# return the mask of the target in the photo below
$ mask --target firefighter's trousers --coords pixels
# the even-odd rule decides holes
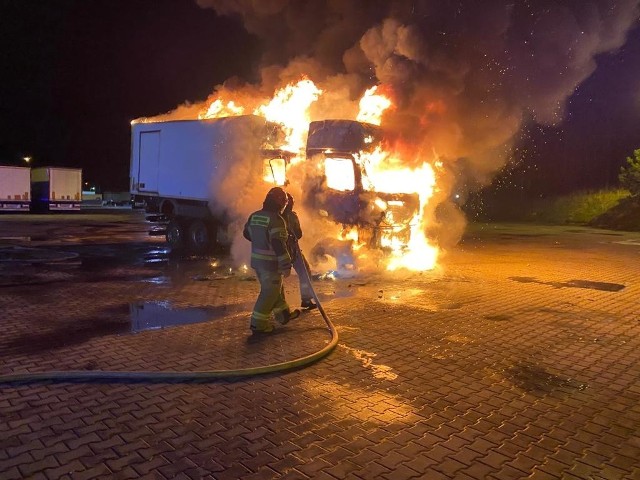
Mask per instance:
[[[253,310],[251,318],[251,325],[254,329],[261,330],[267,328],[270,324],[270,319],[272,312],[278,322],[282,323],[285,311],[289,312],[289,307],[285,299],[284,292],[283,275],[279,272],[256,269],[256,273],[260,286],[260,291]]]
[[[310,274],[305,273],[311,271],[308,263],[301,250],[299,248],[293,262],[293,267],[299,279],[301,299],[303,303],[311,301],[313,297],[312,287],[308,280]]]

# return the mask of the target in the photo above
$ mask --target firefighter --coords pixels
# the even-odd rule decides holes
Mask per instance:
[[[243,232],[244,237],[251,241],[251,266],[255,271],[260,284],[260,291],[251,316],[250,329],[256,333],[270,333],[274,328],[271,319],[272,314],[278,322],[283,325],[296,318],[300,315],[300,309],[291,311],[285,299],[283,279],[289,276],[291,271],[291,258],[286,246],[287,236],[287,231],[285,222],[281,215],[287,203],[287,194],[281,187],[274,187],[266,195],[262,209],[251,214],[244,227]]]
[[[299,219],[296,212],[293,211],[294,199],[292,195],[287,193],[288,201],[283,213],[283,217],[286,223],[288,234],[287,244],[288,250],[292,260],[294,270],[295,270],[299,279],[301,299],[301,307],[307,310],[311,310],[318,307],[313,300],[313,293],[312,288],[309,282],[310,267],[299,246],[298,241],[302,236],[302,232]]]

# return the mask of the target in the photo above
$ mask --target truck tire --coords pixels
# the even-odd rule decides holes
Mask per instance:
[[[214,244],[215,238],[215,233],[212,228],[203,221],[204,220],[199,220],[194,220],[189,224],[187,232],[187,242],[189,250],[196,254],[204,254],[211,250]]]
[[[185,236],[184,227],[181,222],[174,218],[170,220],[167,226],[166,231],[166,240],[168,244],[172,250],[179,251],[184,248],[184,238]]]

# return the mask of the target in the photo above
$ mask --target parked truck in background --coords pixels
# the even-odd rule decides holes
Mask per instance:
[[[30,211],[31,196],[30,168],[26,167],[0,166],[0,212],[5,211]]]
[[[82,199],[82,170],[74,168],[48,167],[40,167],[31,169],[31,183],[32,211],[37,212],[70,211],[79,211]]]
[[[259,179],[270,185],[283,185],[285,181],[285,171],[290,155],[276,148],[282,140],[280,128],[261,117],[249,115],[215,119],[138,123],[132,123],[132,144],[130,170],[130,190],[134,204],[144,204],[148,218],[166,222],[165,236],[170,247],[175,250],[183,249],[196,253],[203,253],[215,246],[224,246],[230,242],[227,229],[230,220],[225,211],[225,199],[216,195],[216,186],[226,181],[242,183]],[[225,178],[231,171],[237,177],[239,173],[232,167],[240,163],[248,168],[240,169],[242,176],[251,178]]]

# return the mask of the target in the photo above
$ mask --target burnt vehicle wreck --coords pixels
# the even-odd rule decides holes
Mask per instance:
[[[419,212],[420,200],[417,193],[377,192],[368,177],[366,157],[383,141],[383,131],[375,125],[348,120],[324,120],[310,123],[306,150],[307,172],[304,187],[304,201],[307,208],[332,221],[341,225],[345,235],[355,229],[357,233],[356,243],[380,249],[405,245],[409,242],[412,221]]]

